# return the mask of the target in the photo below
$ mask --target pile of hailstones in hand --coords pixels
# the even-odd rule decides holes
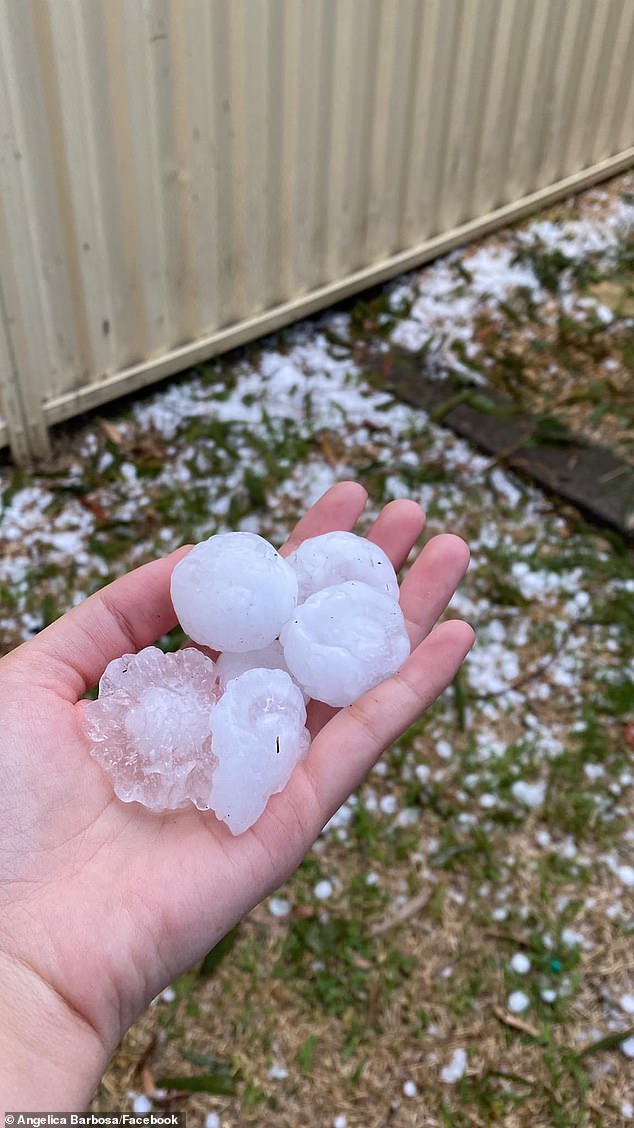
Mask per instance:
[[[92,754],[113,778],[116,795],[125,802],[137,801],[158,812],[193,804],[201,810],[213,810],[235,835],[244,832],[260,817],[270,796],[284,789],[296,764],[306,756],[311,740],[306,726],[306,703],[311,698],[335,707],[347,705],[394,673],[410,654],[395,571],[385,553],[370,541],[347,532],[334,532],[308,539],[286,560],[264,538],[244,531],[216,535],[194,547],[174,570],[170,592],[177,617],[193,641],[220,654],[215,662],[193,647],[166,654],[154,646],[110,662],[100,681],[98,700],[87,704],[85,713]]]

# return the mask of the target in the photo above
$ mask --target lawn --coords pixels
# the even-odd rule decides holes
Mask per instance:
[[[458,375],[469,389],[502,391],[514,405],[543,417],[558,442],[571,434],[608,446],[630,465],[634,454],[634,176],[629,174],[414,272],[355,302],[195,369],[147,394],[57,430],[51,462],[34,473],[0,466],[0,630],[6,652],[113,577],[180,544],[228,529],[248,529],[281,543],[306,504],[339,478],[357,478],[370,492],[367,524],[384,502],[403,495],[420,501],[428,513],[427,534],[455,531],[471,543],[473,564],[449,612],[473,622],[479,641],[454,685],[384,758],[358,792],[337,812],[292,880],[246,918],[206,960],[164,991],[129,1032],[103,1080],[93,1109],[184,1109],[191,1128],[326,1128],[518,1126],[619,1126],[634,1118],[634,680],[634,574],[631,548],[617,531],[591,525],[576,511],[455,436],[441,421],[397,400],[381,386],[381,366],[403,351],[435,380]],[[162,642],[171,649],[181,642],[176,631]]]

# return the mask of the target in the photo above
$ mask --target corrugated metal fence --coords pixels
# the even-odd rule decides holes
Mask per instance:
[[[48,426],[294,319],[410,266],[546,200],[634,163],[634,0],[1,0],[0,5],[0,445],[9,441],[19,459],[46,452]]]

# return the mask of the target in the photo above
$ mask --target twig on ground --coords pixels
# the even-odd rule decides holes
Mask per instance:
[[[520,1032],[524,1033],[534,1038],[538,1038],[542,1035],[538,1029],[524,1020],[514,1015],[507,1012],[501,1007],[497,1005],[493,1005],[492,1010],[497,1019],[505,1025]]]
[[[376,923],[371,930],[371,936],[375,937],[383,934],[404,921],[426,907],[432,895],[429,891],[417,895],[406,902],[390,916]]]

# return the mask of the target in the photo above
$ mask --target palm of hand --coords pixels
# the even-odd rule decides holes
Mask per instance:
[[[110,782],[88,754],[80,699],[113,656],[151,644],[174,624],[168,581],[179,554],[154,563],[116,582],[0,663],[0,713],[3,717],[3,762],[0,772],[0,951],[33,969],[96,1032],[108,1053],[141,1008],[171,979],[202,956],[238,919],[291,873],[328,818],[368,771],[382,749],[412,722],[451,679],[473,640],[468,626],[453,621],[428,634],[466,568],[467,549],[457,537],[445,536],[431,541],[403,583],[402,604],[411,629],[414,652],[400,673],[341,713],[316,705],[309,716],[313,738],[310,754],[282,794],[273,797],[260,821],[247,833],[236,838],[212,816],[193,809],[159,816],[113,798]],[[352,528],[366,498],[361,488],[347,482],[331,490],[300,522],[292,543],[332,528]],[[410,502],[396,502],[386,508],[370,533],[399,566],[422,528],[422,512]]]

